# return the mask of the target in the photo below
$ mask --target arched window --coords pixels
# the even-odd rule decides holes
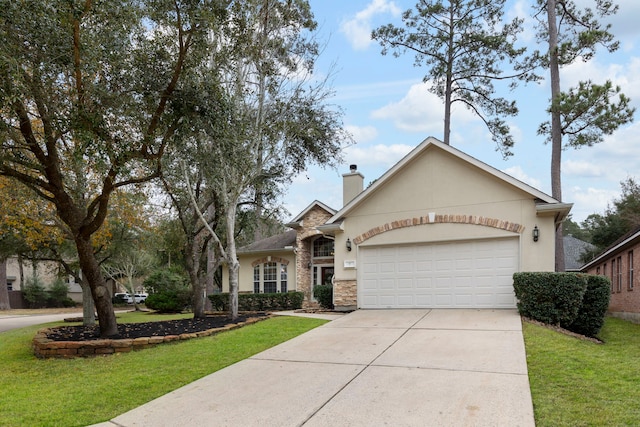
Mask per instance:
[[[322,236],[313,241],[313,249],[312,258],[329,258],[334,256],[334,240],[329,238]]]

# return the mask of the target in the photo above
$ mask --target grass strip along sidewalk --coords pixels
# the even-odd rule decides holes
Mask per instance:
[[[208,337],[166,344],[145,350],[92,358],[39,360],[33,354],[31,342],[36,332],[42,325],[0,333],[0,422],[0,426],[84,426],[105,421],[202,377],[290,339],[325,323],[324,320],[295,317],[279,316],[252,325]],[[126,313],[119,316],[119,322],[163,320],[189,317],[193,315],[171,316],[154,316]]]

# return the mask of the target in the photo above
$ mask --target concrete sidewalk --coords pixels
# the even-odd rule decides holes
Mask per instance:
[[[533,413],[520,318],[515,310],[418,310],[358,310],[286,342],[210,375],[102,424],[101,427],[164,426],[194,425],[203,426],[367,426],[384,425],[409,426],[534,426]]]

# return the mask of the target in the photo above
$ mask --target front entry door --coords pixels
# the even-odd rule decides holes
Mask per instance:
[[[320,285],[332,285],[332,281],[334,274],[334,265],[314,265],[313,270],[313,277],[312,284],[313,284],[311,297],[312,301],[317,301],[313,295],[315,286]]]

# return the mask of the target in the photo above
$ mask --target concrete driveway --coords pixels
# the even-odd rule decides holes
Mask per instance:
[[[122,415],[100,426],[169,426],[192,425],[230,426],[484,426],[534,426],[533,411],[528,379],[520,317],[515,310],[418,310],[358,310],[282,344],[217,372]]]

